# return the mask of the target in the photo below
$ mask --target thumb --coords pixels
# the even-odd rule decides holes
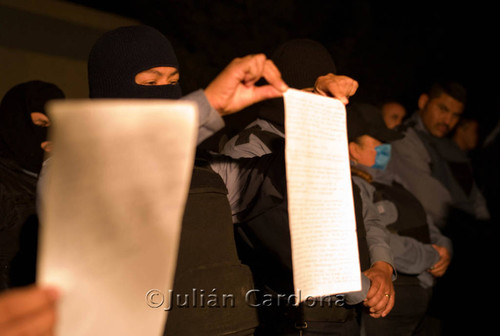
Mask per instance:
[[[252,103],[255,103],[263,100],[280,97],[283,95],[283,92],[270,85],[265,85],[263,86],[255,87],[253,93],[253,99]]]

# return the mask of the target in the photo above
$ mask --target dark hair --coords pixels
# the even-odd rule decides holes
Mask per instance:
[[[467,92],[464,86],[457,82],[451,81],[441,81],[433,84],[428,92],[429,99],[433,99],[438,97],[443,93],[448,95],[465,105],[467,96]]]

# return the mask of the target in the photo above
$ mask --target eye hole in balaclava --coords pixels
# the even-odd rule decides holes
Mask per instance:
[[[155,67],[172,67],[179,69],[177,58],[170,42],[162,33],[152,27],[143,25],[121,27],[106,33],[100,37],[94,45],[89,55],[88,66],[89,94],[91,98],[132,98],[177,99],[182,96],[180,85],[176,84],[150,86],[137,84],[134,77],[139,73]]]
[[[41,147],[41,143],[47,140],[47,135],[48,127],[34,124],[31,115],[32,112],[39,112],[46,115],[45,109],[45,105],[49,100],[56,99],[64,99],[64,92],[55,85],[41,81],[30,81],[15,86],[8,91],[3,98],[0,104],[0,146],[1,156],[12,159],[23,168],[35,173],[39,173],[44,159],[44,152]]]

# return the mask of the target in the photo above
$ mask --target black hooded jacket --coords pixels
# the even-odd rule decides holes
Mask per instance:
[[[226,188],[220,176],[213,171],[204,157],[197,156],[195,163],[183,219],[177,264],[172,295],[175,301],[171,304],[164,335],[241,335],[252,334],[257,324],[256,311],[245,303],[245,295],[253,286],[252,276],[248,267],[241,264],[238,257],[234,240],[233,227]],[[135,76],[140,72],[155,67],[166,66],[178,68],[177,58],[169,42],[164,35],[152,27],[144,26],[130,26],[116,29],[103,35],[94,46],[90,54],[88,67],[90,98],[130,98],[177,99],[181,97],[180,85],[143,86],[135,83]],[[194,292],[198,295],[204,294],[206,299],[210,294],[223,295],[232,295],[232,300],[225,306],[211,307],[207,303],[194,306],[184,304],[186,296],[192,297]]]

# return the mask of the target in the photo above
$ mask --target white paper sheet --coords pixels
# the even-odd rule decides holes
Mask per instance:
[[[197,132],[197,111],[195,106],[187,102],[132,100],[69,100],[54,102],[47,107],[53,126],[51,137],[54,143],[53,155],[48,162],[43,183],[38,283],[55,285],[62,289],[63,296],[58,308],[57,336],[161,335],[165,324],[167,312],[160,306],[153,308],[148,304],[147,299],[160,303],[160,296],[146,298],[147,293],[154,288],[164,294],[173,284],[182,217],[191,176]]]
[[[284,95],[285,109],[286,146],[285,152],[288,195],[288,207],[290,223],[292,250],[293,272],[296,294],[302,302],[310,298],[361,290],[361,279],[348,152],[345,107],[341,102],[335,99],[293,89],[289,89]]]

